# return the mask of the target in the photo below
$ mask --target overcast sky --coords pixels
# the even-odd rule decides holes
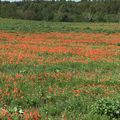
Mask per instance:
[[[9,2],[18,1],[23,1],[21,0],[0,0],[3,1],[11,1]],[[81,1],[79,0],[72,0],[75,1]]]
[[[21,0],[0,0],[3,1],[12,1],[10,2],[15,1],[23,1]]]

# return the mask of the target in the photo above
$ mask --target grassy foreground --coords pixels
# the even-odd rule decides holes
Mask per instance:
[[[5,19],[0,19],[0,88],[0,119],[5,120],[113,120],[120,120],[120,50],[120,34],[119,32],[120,28],[116,29],[117,24],[113,23],[105,23],[104,28],[102,27],[103,23],[94,24],[88,23],[57,23],[51,23],[32,21],[13,20]],[[82,33],[83,31],[86,32],[85,28],[89,29],[89,33]],[[113,34],[105,34],[112,32],[117,32]],[[68,33],[59,33],[62,31]],[[100,33],[93,33],[95,32],[102,32]],[[77,32],[74,31],[77,29]]]
[[[36,21],[22,20],[10,19],[6,19],[0,18],[0,28],[1,30],[5,30],[14,32],[18,31],[25,32],[38,32],[36,33],[43,32],[87,32],[94,33],[92,32],[103,33],[113,33],[120,32],[120,23],[74,23],[66,22],[68,23],[64,22],[52,22]]]

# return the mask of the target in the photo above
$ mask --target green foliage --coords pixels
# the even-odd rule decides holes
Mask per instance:
[[[92,32],[99,33],[109,33],[107,34],[113,33],[120,32],[120,30],[119,23],[83,23],[85,22],[81,23],[77,23],[77,22],[73,24],[72,22],[52,22],[38,21],[22,20],[10,19],[0,18],[0,29],[2,30],[6,30],[12,32],[33,32],[37,33],[44,32],[87,32],[94,33]],[[73,16],[68,16],[71,17],[71,20],[74,21]],[[59,17],[59,14],[56,14],[56,20],[58,15]],[[39,15],[39,19],[41,19],[41,15]]]
[[[106,115],[110,117],[111,118],[120,118],[120,102],[113,99],[102,99],[100,100],[95,104],[94,109],[95,113],[102,115]]]
[[[96,114],[88,113],[90,114],[86,114],[83,118],[82,120],[109,120],[110,118],[108,116]]]
[[[120,43],[117,43],[117,46],[120,46]]]
[[[21,106],[16,106],[14,107],[9,107],[8,110],[10,114],[11,112],[11,114],[15,112],[18,112],[19,114],[23,114],[23,110],[22,110]]]
[[[89,87],[81,88],[80,85],[94,84],[98,85],[101,84],[105,84],[109,87],[111,86],[119,83],[120,82],[116,80],[115,81],[114,76],[119,77],[118,72],[119,74],[120,64],[118,63],[94,62],[92,64],[92,62],[87,64],[79,63],[66,63],[50,65],[52,64],[46,64],[46,68],[45,69],[43,65],[34,66],[34,64],[28,65],[21,64],[15,65],[14,64],[8,65],[1,65],[0,69],[0,73],[6,73],[6,75],[10,75],[14,77],[18,74],[22,74],[23,78],[15,78],[19,84],[16,87],[24,92],[23,98],[19,98],[19,96],[14,99],[13,94],[5,98],[4,99],[4,103],[0,102],[0,106],[5,105],[7,105],[7,109],[10,113],[14,113],[16,111],[21,115],[26,109],[39,108],[43,118],[44,120],[47,116],[53,120],[57,120],[62,117],[63,114],[65,114],[67,119],[72,120],[76,119],[77,120],[110,120],[110,117],[109,119],[111,112],[114,116],[112,117],[119,117],[116,113],[119,109],[119,103],[112,100],[112,101],[105,100],[101,100],[96,103],[94,107],[94,112],[91,113],[91,104],[93,104],[101,97],[98,97],[102,94],[100,89],[89,89]],[[68,81],[64,77],[61,76],[57,78],[52,77],[51,75],[64,73],[68,71],[72,73],[74,73],[73,74],[72,78]],[[112,77],[109,81],[102,83],[104,82],[102,82],[98,80],[103,78],[103,73],[107,73],[111,72],[112,76]],[[94,79],[87,80],[83,73],[87,72],[86,73],[90,72],[97,73],[97,77],[93,78]],[[89,92],[87,93],[78,93],[79,97],[74,95],[76,94],[72,93],[72,90],[83,89],[83,88]],[[4,78],[1,78],[0,83],[0,87],[4,88]],[[10,91],[14,88],[13,82],[9,83],[9,91]],[[90,91],[94,91],[96,90],[98,94],[93,94],[95,95],[89,93]],[[78,74],[76,73],[81,72],[80,77],[74,76],[74,74]],[[48,91],[48,87],[51,87],[53,91],[51,93]],[[58,88],[62,90],[66,89],[65,90],[63,95]],[[14,116],[14,119],[18,117],[20,116]],[[107,113],[105,113],[105,109],[107,109]]]
[[[75,21],[80,22],[78,21],[91,22],[118,22],[120,21],[119,12],[120,1],[118,0],[111,0],[109,3],[109,0],[97,1],[93,0],[85,0],[77,2],[73,1],[64,1],[59,0],[61,1],[41,1],[17,2],[11,2],[13,3],[7,2],[1,2],[0,5],[0,17],[9,18],[16,18],[33,20],[37,20],[54,21],[73,22]]]

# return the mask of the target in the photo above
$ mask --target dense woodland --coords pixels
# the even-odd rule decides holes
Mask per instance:
[[[63,0],[57,1],[51,0],[53,1],[36,0],[34,1],[28,1],[14,2],[0,1],[0,17],[7,18],[27,19],[32,20],[51,21],[73,22],[120,22],[120,0],[82,0],[78,2],[72,1],[67,1]]]

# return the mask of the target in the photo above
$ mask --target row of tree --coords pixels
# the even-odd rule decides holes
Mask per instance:
[[[27,19],[34,20],[54,21],[76,22],[119,22],[120,20],[120,0],[82,0],[78,2],[72,1],[59,0],[55,1],[55,0],[50,1],[38,0],[33,1],[27,0],[23,0],[25,1],[13,2],[6,2],[0,1],[0,17],[9,18]]]

